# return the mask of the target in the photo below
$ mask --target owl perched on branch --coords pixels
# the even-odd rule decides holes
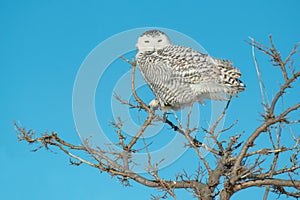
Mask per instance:
[[[142,34],[138,39],[136,46],[138,51],[136,57],[139,69],[143,77],[155,95],[157,97],[149,103],[155,109],[159,108],[164,111],[173,110],[178,110],[191,105],[196,102],[203,103],[204,99],[221,100],[227,100],[229,96],[234,96],[245,89],[245,86],[240,79],[241,75],[240,71],[232,65],[231,61],[214,58],[187,47],[174,45],[172,43],[166,34],[158,30],[150,30]]]

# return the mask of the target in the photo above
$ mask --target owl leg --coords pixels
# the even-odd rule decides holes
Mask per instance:
[[[159,108],[164,112],[168,112],[171,108],[171,106],[161,105],[159,101],[157,99],[153,99],[149,104],[149,105],[153,110],[157,110]]]
[[[159,104],[160,105],[158,100],[157,99],[153,99],[149,104],[150,107],[154,109],[152,110],[157,110],[159,108]]]

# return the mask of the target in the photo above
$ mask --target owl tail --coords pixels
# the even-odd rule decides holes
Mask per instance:
[[[246,86],[239,78],[240,78],[242,74],[241,73],[238,68],[234,67],[232,62],[227,60],[218,59],[214,58],[213,60],[220,72],[220,78],[219,80],[221,85],[223,85],[226,89],[225,88],[225,93],[231,96],[235,96],[238,93],[245,90]]]

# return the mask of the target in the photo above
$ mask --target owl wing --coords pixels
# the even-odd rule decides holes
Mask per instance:
[[[173,79],[177,82],[185,83],[190,85],[195,94],[201,98],[202,95],[205,98],[223,100],[225,96],[222,94],[227,94],[231,95],[236,93],[243,89],[246,86],[238,79],[241,75],[238,69],[233,66],[231,61],[213,58],[206,54],[201,53],[190,48],[179,46],[172,45],[165,48],[157,52],[160,57],[168,60],[168,65],[172,70],[172,75],[169,79]],[[210,95],[208,97],[204,95]]]
[[[178,78],[188,83],[197,83],[205,81],[207,82],[216,80],[218,75],[220,74],[220,70],[214,66],[210,60],[210,57],[206,54],[201,53],[190,48],[185,47],[181,46],[177,46],[169,46],[157,52],[160,57],[168,60],[168,65],[173,71],[174,78]]]

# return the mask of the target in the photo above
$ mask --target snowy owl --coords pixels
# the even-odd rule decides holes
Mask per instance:
[[[138,67],[143,77],[155,95],[155,99],[151,101],[149,105],[155,109],[159,108],[163,111],[174,110],[178,110],[191,105],[196,102],[203,103],[205,99],[218,100],[227,100],[229,96],[234,96],[239,92],[245,90],[245,85],[238,79],[241,75],[240,71],[232,65],[231,61],[214,58],[187,47],[174,45],[172,43],[167,35],[161,31],[157,30],[148,30],[139,37],[136,45],[137,49],[137,54],[136,56]]]

